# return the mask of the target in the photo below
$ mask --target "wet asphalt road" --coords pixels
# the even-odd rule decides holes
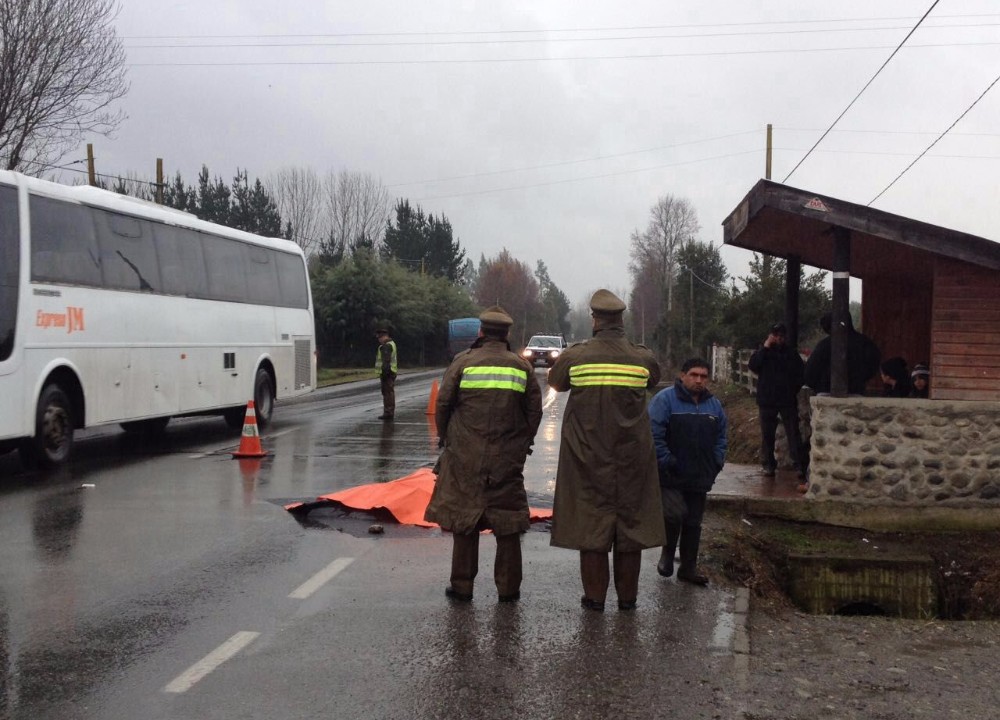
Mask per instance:
[[[504,718],[735,717],[739,703],[738,659],[733,660],[735,597],[725,588],[699,589],[656,576],[657,550],[645,553],[638,612],[616,612],[612,587],[604,616],[580,609],[577,554],[549,547],[545,530],[531,531],[524,538],[525,578],[520,604],[498,605],[492,577],[492,538],[483,537],[477,597],[471,605],[453,605],[444,598],[451,541],[439,531],[387,525],[383,536],[366,533],[372,518],[317,513],[303,526],[281,505],[360,484],[394,479],[435,460],[436,430],[425,412],[434,373],[400,377],[395,423],[378,422],[380,399],[375,382],[321,391],[304,400],[281,405],[262,441],[273,457],[243,466],[228,456],[239,441],[218,418],[173,421],[162,440],[139,442],[113,428],[87,432],[71,468],[46,477],[21,473],[14,455],[0,458],[0,718]],[[524,474],[532,505],[550,505],[555,479],[560,417],[566,396],[546,396],[546,414]]]

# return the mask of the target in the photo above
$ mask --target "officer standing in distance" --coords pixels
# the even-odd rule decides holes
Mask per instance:
[[[390,336],[389,329],[381,328],[376,331],[376,338],[379,343],[376,356],[375,367],[380,377],[381,391],[383,402],[383,412],[377,419],[384,420],[394,420],[395,402],[394,386],[398,370],[398,363],[397,346]]]
[[[541,391],[530,363],[511,351],[506,337],[513,320],[502,308],[495,306],[481,313],[479,336],[470,349],[457,354],[446,371],[438,396],[435,416],[443,451],[440,457],[440,472],[424,518],[454,533],[450,583],[445,594],[454,601],[472,601],[474,581],[478,571],[479,535],[483,529],[492,529],[497,545],[493,575],[500,603],[519,600],[522,577],[521,534],[530,527],[529,510],[522,471],[542,417]]]

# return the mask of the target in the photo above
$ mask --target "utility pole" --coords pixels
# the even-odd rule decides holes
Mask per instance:
[[[155,200],[157,204],[163,204],[164,198],[163,158],[156,158],[156,179]]]
[[[88,184],[91,186],[97,186],[95,167],[93,148],[93,143],[87,143],[87,156],[88,178]]]
[[[765,179],[770,180],[772,172],[772,151],[773,147],[772,140],[772,126],[769,122],[767,125],[766,138],[766,156]]]
[[[690,310],[689,315],[689,350],[692,356],[695,355],[693,344],[693,319],[694,315],[693,290],[693,280],[694,276],[693,272],[689,267],[689,306]]]

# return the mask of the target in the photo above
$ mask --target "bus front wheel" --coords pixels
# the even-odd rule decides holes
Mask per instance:
[[[69,457],[72,449],[74,428],[72,406],[69,398],[60,386],[55,383],[45,386],[40,396],[36,412],[35,436],[26,440],[21,449],[22,455],[26,465],[50,469],[65,463]]]

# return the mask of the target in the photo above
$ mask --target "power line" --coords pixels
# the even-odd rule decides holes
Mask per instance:
[[[912,131],[890,130],[852,129],[836,129],[831,132],[839,133],[878,134],[905,135],[935,135],[938,131]],[[952,136],[975,137],[1000,137],[1000,133],[951,133]],[[789,132],[820,132],[823,128],[797,128],[775,127],[774,130],[783,130]]]
[[[915,16],[896,16],[890,17],[831,18],[825,19],[760,21],[742,22],[678,24],[667,25],[590,27],[578,28],[557,28],[493,30],[435,31],[371,32],[345,33],[282,34],[215,34],[193,35],[146,35],[124,36],[125,40],[170,39],[240,39],[285,38],[390,37],[484,35],[555,33],[582,32],[617,32],[722,27],[746,27],[772,25],[809,24],[852,22],[889,22],[912,21]],[[939,15],[936,19],[1000,18],[996,13],[976,14]]]
[[[624,171],[579,177],[524,185],[503,187],[485,190],[426,197],[414,199],[414,202],[425,202],[431,200],[447,199],[542,187],[578,182],[595,179],[602,179],[679,166],[763,152],[763,149],[757,149],[678,162]]]
[[[532,57],[514,58],[396,60],[330,61],[258,61],[236,62],[162,62],[128,63],[128,67],[247,67],[280,66],[288,67],[301,66],[362,66],[472,64],[544,62],[658,59],[693,57],[714,57],[856,51],[871,51],[893,49],[892,46],[854,46],[840,47],[715,51],[597,56]],[[907,49],[918,49],[997,46],[1000,42],[933,43],[910,45]],[[900,48],[896,47],[893,54]]]
[[[941,0],[934,0],[931,6],[924,14],[917,23],[903,39],[864,86],[816,142],[813,146],[792,169],[786,176],[782,182],[786,182],[791,176],[802,164],[829,133],[837,123],[849,110],[903,46],[938,3]]]
[[[690,145],[710,142],[723,139],[758,133],[760,130],[748,130],[714,137],[677,143],[658,147],[599,156],[510,169],[480,172],[421,181],[414,181],[387,185],[387,187],[394,188],[476,178],[496,175],[538,170],[629,156]]]
[[[765,35],[793,35],[811,33],[877,32],[905,30],[910,26],[887,26],[883,27],[838,28],[812,28],[789,30],[770,30],[762,31],[656,35],[641,35],[569,38],[518,38],[462,40],[351,42],[298,42],[288,43],[268,42],[246,43],[190,43],[143,45],[128,45],[126,49],[195,49],[272,48],[276,49],[330,47],[348,48],[353,47],[432,47],[450,46],[558,43],[612,42],[643,40],[725,38],[751,37]],[[953,29],[976,28],[1000,25],[1000,23],[977,23],[933,26],[933,29]]]
[[[922,152],[891,182],[877,195],[866,205],[870,206],[877,200],[887,191],[935,145],[960,121],[965,117],[965,116],[1000,80],[999,75],[963,113]]]

